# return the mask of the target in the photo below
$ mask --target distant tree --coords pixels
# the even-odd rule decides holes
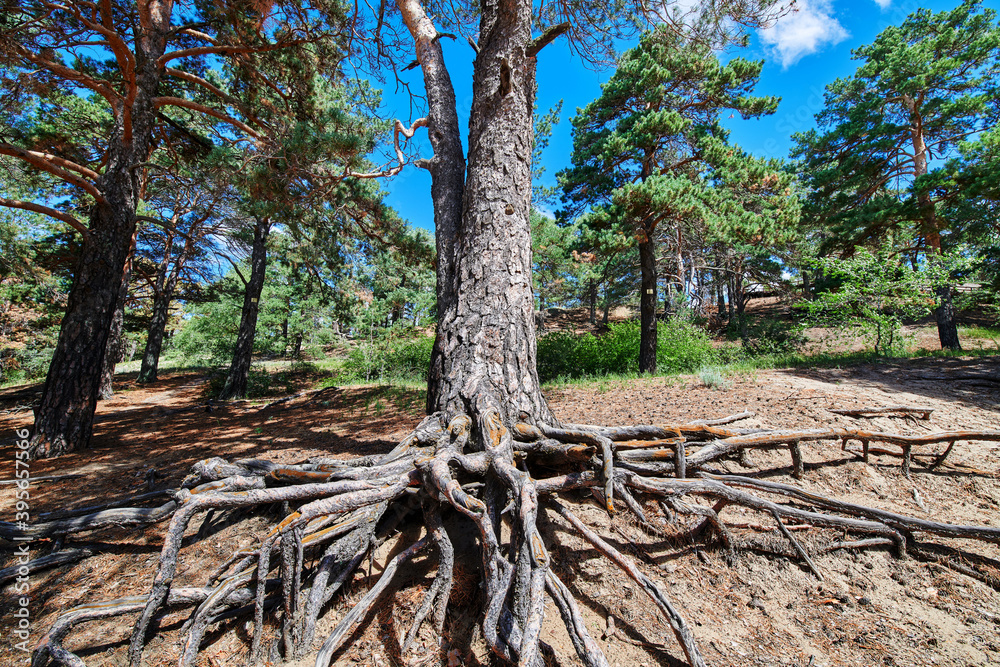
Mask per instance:
[[[1000,63],[1000,31],[993,11],[982,9],[979,0],[967,0],[954,9],[936,14],[921,9],[907,17],[902,24],[885,29],[872,44],[855,49],[853,58],[862,62],[854,76],[827,85],[824,109],[816,117],[820,129],[796,135],[793,156],[798,158],[811,191],[806,209],[810,225],[828,227],[833,233],[828,245],[849,250],[858,245],[877,244],[892,228],[911,227],[915,248],[934,256],[946,252],[950,220],[941,214],[932,190],[916,184],[931,173],[934,161],[954,155],[960,144],[990,127],[995,119],[989,111],[996,97]],[[938,305],[935,312],[941,347],[960,349],[950,285],[938,287]]]
[[[555,219],[534,209],[531,214],[533,267],[532,274],[537,301],[537,308],[543,310],[554,305],[563,305],[579,295],[579,276],[580,260],[572,253],[578,245],[579,233],[575,225],[563,226],[558,225]]]
[[[929,310],[924,292],[928,284],[926,277],[909,265],[905,256],[894,252],[889,247],[881,247],[873,253],[862,247],[849,258],[831,257],[816,259],[816,265],[833,284],[832,288],[821,292],[815,300],[804,302],[803,307],[820,323],[839,327],[858,333],[877,355],[888,356],[901,350],[901,328],[903,319],[923,316]]]
[[[149,194],[143,217],[158,214],[161,224],[147,226],[145,241],[152,265],[148,282],[151,294],[150,318],[137,382],[150,383],[157,380],[159,361],[174,296],[182,277],[196,258],[212,251],[211,245],[216,235],[228,233],[232,225],[237,223],[234,198],[236,193],[230,188],[211,181],[212,175],[203,173],[188,173],[161,180],[155,184],[157,192]],[[214,177],[217,182],[221,174],[215,173]]]
[[[655,236],[661,224],[682,228],[686,220],[703,218],[715,195],[710,183],[701,176],[707,168],[730,168],[732,148],[727,145],[727,134],[719,120],[724,109],[751,118],[774,112],[778,99],[750,95],[764,63],[735,58],[723,65],[714,54],[711,45],[703,41],[686,39],[664,26],[642,35],[639,46],[625,53],[613,77],[603,86],[601,96],[574,118],[573,167],[561,173],[565,201],[573,212],[591,208],[585,224],[600,227],[621,227],[638,244],[641,272],[640,305],[641,333],[639,364],[640,372],[656,372],[656,330],[657,282]]]
[[[269,127],[258,118],[253,91],[282,90],[279,81],[297,94],[283,95],[282,106],[295,100],[310,77],[302,76],[308,68],[334,73],[343,55],[343,18],[339,4],[277,1],[258,5],[228,2],[175,4],[156,0],[44,3],[33,0],[15,0],[6,4],[0,22],[0,82],[7,98],[2,107],[0,153],[31,165],[84,194],[86,203],[79,211],[60,210],[51,197],[34,202],[3,197],[0,205],[45,213],[73,227],[82,237],[81,252],[60,335],[35,420],[32,449],[34,455],[55,455],[88,445],[105,351],[136,223],[136,210],[149,177],[152,153],[180,134],[199,143],[251,142],[262,148],[268,144]],[[79,143],[62,144],[25,126],[26,112],[39,98],[44,106],[56,100],[92,107],[87,114],[107,130],[84,135],[100,138],[84,152],[70,150]],[[227,67],[232,77],[218,77],[209,70],[216,63]],[[205,126],[211,119],[210,133],[202,135],[194,125]]]

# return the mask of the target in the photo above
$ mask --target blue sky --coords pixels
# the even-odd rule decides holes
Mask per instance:
[[[766,60],[756,92],[783,98],[775,115],[754,121],[726,120],[732,131],[731,140],[755,155],[782,158],[788,155],[791,134],[814,127],[813,115],[822,108],[824,87],[837,78],[850,76],[859,64],[851,59],[851,49],[871,42],[887,26],[898,24],[919,7],[936,12],[951,9],[960,3],[954,0],[796,0],[797,11],[782,18],[769,30],[753,33],[749,48],[737,50],[733,55]],[[581,108],[598,96],[601,83],[609,78],[613,70],[594,72],[572,56],[563,42],[557,41],[540,52],[538,66],[538,109],[544,112],[563,99],[562,119],[541,159],[546,171],[541,182],[552,186],[557,172],[569,164],[572,144],[570,118]],[[428,172],[408,166],[401,174],[383,185],[390,194],[387,201],[413,224],[430,230],[434,229]],[[465,42],[443,40],[446,61],[455,86],[461,125],[466,128],[471,99],[472,50]],[[386,113],[404,120],[411,118],[407,98],[384,91]],[[422,88],[419,68],[402,73],[415,89]],[[983,5],[998,11],[1000,0],[986,0]],[[421,156],[430,157],[430,147],[425,141],[421,142]]]

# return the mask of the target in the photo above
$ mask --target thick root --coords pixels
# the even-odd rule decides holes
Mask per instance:
[[[913,436],[841,429],[774,431],[732,427],[749,413],[685,424],[619,427],[503,425],[499,411],[486,405],[473,416],[432,415],[388,454],[350,460],[320,459],[289,466],[254,460],[200,462],[170,502],[155,508],[96,508],[25,528],[0,523],[0,537],[22,541],[126,525],[147,525],[170,519],[149,594],[78,607],[61,615],[39,644],[32,665],[85,663],[61,644],[76,624],[137,613],[128,653],[132,667],[139,666],[151,626],[170,607],[191,606],[178,655],[178,665],[194,665],[211,624],[252,612],[251,661],[262,664],[266,640],[288,660],[313,651],[318,617],[376,547],[413,516],[422,516],[422,532],[388,561],[373,587],[340,619],[317,653],[316,667],[331,665],[354,629],[394,585],[401,565],[419,556],[436,564],[436,573],[401,640],[401,653],[409,651],[428,617],[440,637],[452,600],[458,559],[470,558],[448,531],[459,525],[475,534],[481,585],[478,623],[488,647],[504,660],[529,667],[543,664],[541,634],[547,593],[556,605],[580,661],[591,667],[605,667],[609,662],[590,635],[571,592],[551,569],[548,547],[539,526],[539,512],[552,511],[645,591],[675,635],[686,662],[694,667],[705,664],[690,626],[652,578],[560,502],[559,496],[577,489],[593,492],[608,513],[624,511],[651,534],[665,535],[657,504],[671,514],[698,516],[691,538],[711,528],[733,561],[735,540],[722,515],[726,508],[739,505],[771,518],[796,555],[821,581],[823,577],[805,542],[785,525],[836,529],[844,537],[811,552],[894,546],[899,555],[929,553],[934,545],[917,543],[917,535],[1000,542],[1000,527],[952,525],[844,502],[788,485],[751,477],[713,473],[708,465],[755,448],[789,447],[795,476],[806,474],[801,447],[826,442],[881,442],[900,447],[908,467],[911,449],[947,442],[949,452],[956,440],[1000,440],[1000,431],[965,431]],[[175,587],[185,533],[200,514],[230,510],[248,514],[278,504],[288,507],[288,513],[265,534],[252,552],[235,552],[220,562],[203,587]],[[277,637],[268,637],[272,620],[279,620]],[[962,564],[972,577],[977,570]]]

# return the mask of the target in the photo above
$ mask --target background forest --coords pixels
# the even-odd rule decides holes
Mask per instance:
[[[936,320],[942,348],[960,349],[962,337],[995,341],[1000,287],[1000,230],[997,217],[1000,32],[994,12],[970,1],[942,14],[920,9],[853,52],[855,74],[827,83],[813,129],[792,135],[793,149],[786,160],[758,158],[732,142],[724,120],[764,118],[779,109],[779,98],[753,95],[764,62],[745,59],[737,47],[722,52],[662,28],[648,33],[620,59],[598,98],[572,115],[557,107],[536,112],[536,180],[551,160],[543,159],[554,125],[571,123],[574,148],[552,186],[535,188],[532,214],[533,276],[540,336],[538,368],[543,380],[611,374],[698,372],[733,364],[760,366],[815,363],[862,354],[897,355],[917,352],[901,327]],[[204,112],[198,86],[174,91],[188,102],[162,109],[143,192],[111,358],[142,383],[155,381],[158,369],[201,366],[218,369],[215,390],[227,396],[267,394],[284,361],[327,373],[338,382],[424,378],[430,354],[436,309],[434,233],[410,225],[383,201],[395,181],[355,180],[352,185],[334,175],[347,156],[363,171],[378,172],[376,144],[390,140],[391,127],[369,121],[380,96],[367,82],[333,86],[271,62],[310,110],[309,123],[276,113],[266,124],[274,149],[265,156],[232,139],[251,127]],[[65,162],[85,172],[99,160],[111,119],[86,88],[4,69],[3,142],[0,146],[0,377],[5,385],[45,378],[79,254],[87,197],[65,173]],[[211,58],[183,63],[206,85],[238,85],[239,69]],[[817,346],[815,328],[834,326],[845,335],[836,346]],[[57,53],[62,59],[88,59],[85,51]],[[93,58],[84,65],[97,75],[105,65]]]

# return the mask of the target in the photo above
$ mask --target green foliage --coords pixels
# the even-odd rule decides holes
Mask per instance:
[[[727,340],[743,339],[742,354],[750,357],[768,355],[778,355],[793,352],[801,347],[807,341],[803,332],[804,325],[801,321],[744,315],[738,315],[735,320],[728,323],[726,330]]]
[[[436,314],[436,277],[432,265],[435,250],[432,236],[424,230],[408,227],[391,246],[378,245],[369,247],[356,263],[356,280],[364,295],[364,308],[355,308],[353,317],[355,329],[363,331],[371,327],[388,328],[404,325],[425,327],[434,322]]]
[[[629,321],[610,324],[607,333],[597,336],[590,334],[577,335],[559,332],[548,334],[538,339],[537,366],[540,380],[544,382],[559,378],[593,377],[610,374],[638,373],[638,356],[640,329],[638,322]],[[709,338],[703,330],[684,320],[673,319],[660,323],[657,353],[657,370],[662,374],[693,372],[703,365],[714,363],[717,357]]]
[[[816,116],[820,129],[796,135],[793,156],[798,157],[811,189],[806,210],[808,222],[827,236],[824,249],[882,242],[891,230],[908,227],[913,238],[935,251],[948,244],[947,231],[951,218],[938,212],[947,188],[933,192],[933,182],[940,186],[963,165],[955,162],[937,175],[930,173],[931,159],[952,155],[963,143],[996,123],[996,89],[1000,66],[1000,32],[993,10],[982,9],[979,0],[967,0],[953,10],[935,14],[920,8],[900,25],[887,28],[871,43],[852,52],[861,65],[851,78],[839,79],[826,87],[825,108]],[[962,196],[955,189],[950,196]]]
[[[902,351],[901,327],[904,318],[915,318],[927,314],[931,308],[931,297],[927,294],[928,279],[904,263],[886,247],[874,253],[861,248],[856,255],[846,259],[826,258],[816,260],[815,267],[840,284],[837,288],[820,293],[814,301],[806,301],[802,305],[817,323],[830,325],[859,334],[877,355],[888,356]]]
[[[347,381],[382,382],[389,380],[426,380],[434,338],[421,335],[414,336],[412,331],[404,329],[394,329],[382,335],[360,343],[350,351],[342,369],[342,378]]]
[[[797,224],[799,205],[792,174],[778,161],[755,158],[729,142],[722,115],[756,118],[775,112],[778,102],[776,97],[751,95],[764,63],[734,57],[722,63],[708,43],[684,38],[664,25],[643,35],[638,46],[625,54],[600,96],[574,117],[573,167],[560,173],[564,206],[561,217],[576,220],[581,229],[581,249],[602,259],[630,248],[643,248],[642,294],[655,294],[658,281],[654,255],[673,259],[662,273],[673,295],[691,292],[691,263],[712,267],[716,285],[728,280],[731,294],[744,292],[743,283],[777,253],[776,247],[791,242]],[[645,317],[652,317],[653,299],[645,299],[642,306]],[[633,268],[633,293],[639,278]],[[662,246],[657,254],[652,244]]]
[[[63,271],[62,252],[64,245],[60,240],[47,235],[41,242],[31,242],[31,234],[44,235],[51,229],[48,224],[20,211],[0,209],[0,385],[37,380],[44,378],[58,338],[60,319],[67,297],[67,282]]]
[[[642,36],[639,46],[625,53],[610,81],[602,87],[602,95],[573,119],[574,135],[573,167],[560,173],[566,203],[573,214],[592,206],[589,224],[600,227],[621,225],[627,236],[650,236],[659,222],[703,218],[714,204],[715,190],[699,175],[707,168],[722,167],[740,152],[727,145],[727,132],[718,120],[723,109],[739,113],[744,119],[774,113],[778,98],[749,96],[764,63],[735,58],[722,65],[705,42],[684,40],[663,26]]]
[[[718,367],[712,366],[700,368],[697,374],[702,383],[707,387],[712,389],[721,390],[727,389],[729,385],[723,370]]]

